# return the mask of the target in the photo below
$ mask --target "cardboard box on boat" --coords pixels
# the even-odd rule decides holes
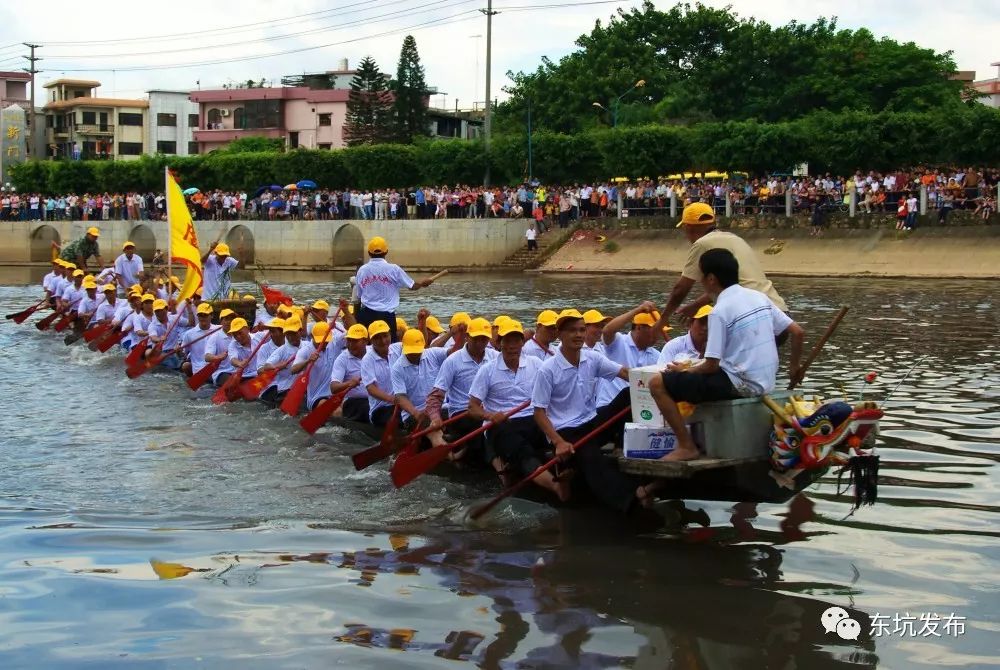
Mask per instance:
[[[648,385],[653,376],[662,372],[662,368],[658,365],[652,365],[629,369],[629,383],[633,422],[638,425],[662,428],[664,424],[663,417],[649,391]]]
[[[676,434],[668,427],[645,426],[637,423],[630,422],[625,424],[624,434],[623,455],[628,458],[657,459],[672,452],[676,445]],[[700,450],[704,450],[700,438],[700,427],[696,424],[689,424],[688,428]]]

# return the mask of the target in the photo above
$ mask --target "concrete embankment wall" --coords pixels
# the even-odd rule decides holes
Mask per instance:
[[[414,268],[453,268],[497,265],[524,244],[524,234],[528,224],[526,220],[496,220],[447,219],[443,220],[367,221],[216,221],[194,222],[203,251],[216,238],[226,242],[244,266],[254,264],[266,267],[297,269],[324,269],[332,267],[352,267],[366,259],[366,241],[377,234],[388,239],[392,261]],[[108,262],[120,253],[122,243],[127,240],[135,242],[139,255],[148,260],[156,249],[167,249],[167,223],[154,221],[56,222],[25,221],[21,222],[0,222],[0,264],[19,264],[49,261],[52,242],[66,244],[83,236],[87,226],[95,225],[101,229],[100,246],[104,259]]]
[[[827,230],[822,237],[811,237],[809,229],[736,229],[731,231],[743,237],[758,253],[765,272],[772,275],[976,278],[1000,278],[1000,226],[942,227],[919,229],[912,232],[898,232],[891,228]],[[677,273],[683,268],[690,246],[681,230],[661,229],[657,230],[586,231],[577,235],[549,259],[540,270],[546,272],[600,272],[637,273],[644,272]],[[612,253],[604,250],[610,241],[619,249]],[[607,235],[607,242],[597,242],[596,235]]]

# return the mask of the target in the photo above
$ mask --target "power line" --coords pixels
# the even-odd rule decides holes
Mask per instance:
[[[361,18],[351,21],[332,24],[301,32],[221,44],[175,49],[144,52],[107,54],[56,55],[50,58],[59,60],[101,58],[130,58],[142,56],[159,55],[195,51],[204,51],[295,38],[316,33],[341,30],[355,25],[362,24],[383,23],[382,19],[405,14],[409,16],[422,14],[448,8],[453,8],[478,0],[433,0],[432,2],[392,11],[384,14]],[[395,0],[384,5],[397,4],[411,0]],[[434,7],[444,3],[445,7]]]

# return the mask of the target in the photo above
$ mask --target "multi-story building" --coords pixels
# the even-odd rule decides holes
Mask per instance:
[[[17,104],[23,108],[30,110],[30,92],[28,88],[31,79],[31,75],[25,72],[20,72],[0,71],[0,108],[6,107],[12,104]]]
[[[159,153],[169,155],[186,155],[199,153],[198,143],[194,141],[194,130],[199,127],[199,105],[189,99],[190,92],[154,89],[148,91],[148,106],[145,143],[147,153]]]
[[[47,102],[43,108],[46,122],[46,141],[49,157],[57,157],[92,159],[135,159],[147,151],[145,140],[146,115],[149,105],[148,100],[107,98],[98,97],[95,90],[101,85],[99,81],[67,79],[58,79],[45,84]]]
[[[984,104],[996,108],[1000,108],[1000,76],[994,78],[974,81],[971,86],[982,96],[976,99]],[[1000,75],[1000,61],[991,63],[991,67],[998,67],[998,75]]]

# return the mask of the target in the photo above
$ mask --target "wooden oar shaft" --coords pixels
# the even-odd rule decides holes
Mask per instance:
[[[801,379],[804,379],[805,373],[817,357],[826,343],[837,328],[849,310],[849,306],[843,305],[835,316],[820,339],[815,344],[807,357],[800,370],[799,376],[799,380],[792,380],[787,389],[791,390],[797,386]]]
[[[477,519],[495,506],[504,499],[512,495],[532,481],[559,461],[561,457],[557,455],[544,464],[540,465],[537,469],[520,481],[502,492],[490,501],[474,510],[470,514],[471,519]],[[574,451],[605,430],[612,424],[623,417],[632,410],[630,406],[624,408],[615,415],[576,441],[572,446]]]
[[[445,269],[431,276],[427,281],[429,282],[433,282],[448,274],[449,270]]]

